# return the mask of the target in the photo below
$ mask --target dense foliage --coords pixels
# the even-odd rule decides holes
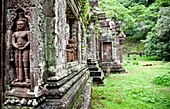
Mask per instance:
[[[170,2],[169,0],[100,0],[99,4],[101,8],[106,14],[108,18],[113,18],[114,20],[118,20],[122,21],[122,32],[123,30],[128,37],[132,36],[133,40],[141,41],[139,40],[144,39],[146,50],[145,50],[148,55],[156,55],[167,59],[170,55],[170,44],[169,39],[170,41],[169,31],[170,31],[169,27],[170,17],[168,13],[169,12]]]
[[[148,33],[147,38],[144,42],[146,42],[145,46],[146,48],[146,50],[145,50],[148,55],[156,55],[161,57],[165,59],[169,59],[170,55],[170,7],[162,7],[159,12],[159,18],[156,25],[155,26],[152,30],[152,31]]]

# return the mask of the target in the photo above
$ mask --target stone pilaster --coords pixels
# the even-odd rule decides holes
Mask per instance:
[[[78,63],[81,63],[82,59],[81,50],[82,45],[81,42],[81,33],[82,35],[81,24],[79,20],[78,22],[78,36],[77,34],[78,38],[78,42],[77,40],[78,44],[76,45],[78,46],[77,50],[78,48],[77,53]]]
[[[62,0],[55,0],[55,10],[54,8],[55,12],[55,35],[56,33],[55,40],[56,56],[56,75],[61,76],[62,78],[62,74],[65,73],[63,69],[65,68],[66,58],[66,38],[65,40],[66,28],[65,30],[66,26],[66,1],[64,0],[60,1]]]
[[[89,30],[88,36],[89,34],[88,39],[88,58],[90,59],[91,58],[95,58],[96,60],[96,41],[95,32],[94,28],[95,28],[94,22],[91,22],[88,28],[89,29],[88,32]]]

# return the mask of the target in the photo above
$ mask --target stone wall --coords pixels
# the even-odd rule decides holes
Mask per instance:
[[[22,0],[11,0],[9,2],[7,14],[7,28],[8,32],[7,33],[6,46],[7,54],[5,78],[6,84],[4,97],[5,99],[4,105],[4,109],[19,108],[18,104],[23,108],[22,106],[26,106],[30,108],[35,108],[39,109],[43,107],[49,108],[51,107],[55,109],[61,108],[66,109],[74,107],[77,108],[82,106],[87,108],[89,107],[82,104],[85,99],[86,104],[90,105],[91,87],[91,78],[89,78],[90,75],[85,61],[87,60],[86,53],[86,41],[84,25],[80,20],[79,12],[81,7],[79,1],[73,0],[26,0],[28,1]],[[14,55],[14,51],[12,47],[11,35],[14,33],[13,23],[14,23],[14,18],[17,19],[17,10],[24,10],[25,15],[28,19],[29,31],[31,32],[30,39],[30,54],[29,52],[30,60],[30,70],[29,68],[31,82],[27,84],[25,81],[23,83],[13,81],[17,78],[15,76]],[[73,39],[75,43],[74,44],[74,60],[70,62],[67,61],[68,54],[66,49],[69,41],[69,39]],[[77,100],[79,98],[80,94],[84,96]]]
[[[112,57],[111,62],[115,64],[116,60],[121,63],[122,47],[123,38],[121,34],[117,34],[115,25],[110,26],[108,21],[106,21],[105,15],[98,7],[98,1],[96,0],[92,4],[94,9],[90,14],[91,18],[88,26],[85,30],[85,24],[81,21],[80,14],[82,6],[83,6],[82,1],[76,0],[9,0],[7,5],[7,10],[6,14],[7,20],[4,25],[7,25],[7,32],[3,33],[5,42],[6,42],[5,47],[3,50],[6,51],[5,62],[3,61],[5,71],[3,74],[5,74],[4,79],[5,92],[3,93],[5,100],[4,105],[4,109],[16,108],[24,106],[31,108],[35,108],[39,109],[45,106],[45,108],[62,109],[81,108],[89,108],[85,105],[90,105],[91,91],[92,80],[90,76],[92,76],[95,83],[99,84],[103,84],[104,74],[102,70],[99,66],[98,60],[102,61],[103,57],[102,56],[101,48],[103,41],[102,37],[107,42],[111,44],[112,51],[111,52]],[[28,21],[29,26],[27,29],[31,32],[30,37],[30,52],[29,54],[30,58],[29,69],[31,82],[27,84],[26,82],[15,82],[16,77],[15,76],[14,55],[14,51],[11,43],[12,43],[11,35],[14,33],[16,28],[13,27],[14,22],[17,18],[17,10],[23,10]],[[69,49],[68,44],[71,48],[71,52],[68,54]],[[70,39],[74,43],[70,44]],[[70,54],[72,59],[68,59]],[[1,63],[2,61],[2,55],[1,57]],[[113,34],[115,37],[113,38]]]

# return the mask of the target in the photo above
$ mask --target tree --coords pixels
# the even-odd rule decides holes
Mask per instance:
[[[167,60],[168,59],[169,61],[170,57],[170,27],[169,29],[170,25],[170,7],[162,7],[159,12],[159,18],[156,25],[155,26],[152,30],[152,31],[148,33],[147,38],[144,42],[145,42],[146,51],[145,49],[145,51],[147,55],[155,55],[163,58]]]
[[[134,4],[138,4],[148,6],[152,4],[155,0],[117,0],[127,8],[134,5]]]
[[[157,5],[156,7],[156,3],[154,3],[148,7],[145,7],[147,6],[137,4],[133,6],[128,8],[129,10],[128,9],[129,16],[130,14],[133,18],[134,20],[135,18],[136,26],[138,28],[134,28],[133,30],[133,34],[132,34],[134,38],[139,40],[141,39],[145,39],[148,32],[152,30],[151,29],[155,26],[157,20],[158,14],[158,12],[157,12],[159,8],[158,7]]]
[[[114,18],[112,19],[119,21],[117,20],[122,21],[122,27],[121,25],[122,29],[121,30],[125,32],[127,32],[129,30],[134,30],[132,29],[137,27],[136,26],[135,21],[131,15],[129,15],[128,10],[124,5],[120,3],[116,0],[100,0],[99,3],[99,5],[102,11],[104,11],[106,14],[107,18]]]

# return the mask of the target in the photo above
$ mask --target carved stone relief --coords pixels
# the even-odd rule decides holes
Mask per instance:
[[[23,9],[19,8],[16,11],[16,15],[14,19],[13,20],[12,19],[13,23],[11,27],[11,28],[14,33],[12,35],[12,44],[15,54],[14,60],[15,62],[14,68],[16,73],[16,82],[22,82],[27,81],[25,82],[30,82],[29,65],[29,57],[30,41],[30,34],[28,22],[28,18],[25,16],[24,11]]]

